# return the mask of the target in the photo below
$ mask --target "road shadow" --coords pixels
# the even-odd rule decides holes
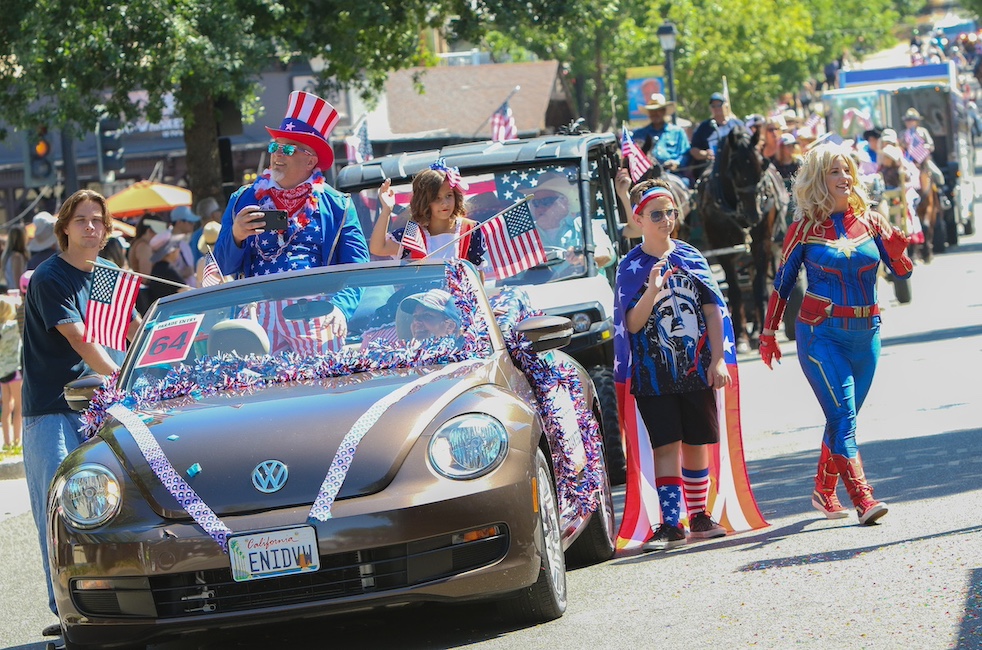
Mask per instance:
[[[876,496],[890,503],[901,503],[953,495],[978,489],[981,466],[972,450],[978,449],[982,428],[973,428],[917,437],[866,442],[860,444],[866,475],[876,491]],[[818,457],[819,440],[815,440],[815,452],[779,456],[747,463],[752,488],[761,510],[776,518],[813,513],[810,498]],[[842,500],[848,501],[841,483],[839,489]],[[967,450],[959,455],[958,450]]]
[[[977,650],[982,649],[982,569],[974,569],[972,574],[968,589],[968,595],[965,602],[965,613],[960,626],[956,650]]]
[[[982,242],[971,242],[969,243],[960,243],[952,247],[949,247],[943,254],[944,256],[977,253],[982,252]]]

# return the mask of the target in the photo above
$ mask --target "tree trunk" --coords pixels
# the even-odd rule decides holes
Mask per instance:
[[[184,120],[184,136],[186,148],[186,163],[189,187],[192,193],[194,204],[207,197],[223,198],[223,192],[217,135],[217,125],[213,97],[208,92],[203,99],[189,107],[192,118]]]

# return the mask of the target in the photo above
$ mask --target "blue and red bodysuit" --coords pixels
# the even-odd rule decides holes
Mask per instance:
[[[796,338],[799,362],[826,416],[824,442],[830,453],[848,458],[858,458],[858,450],[855,439],[857,415],[868,393],[880,352],[880,320],[876,289],[878,268],[881,260],[896,277],[907,278],[912,272],[912,263],[906,252],[908,240],[898,229],[882,232],[879,220],[870,215],[856,216],[851,209],[844,213],[835,213],[818,225],[804,219],[794,222],[786,235],[781,265],[777,272],[764,326],[771,331],[778,328],[801,267],[805,267],[808,288],[796,324]]]

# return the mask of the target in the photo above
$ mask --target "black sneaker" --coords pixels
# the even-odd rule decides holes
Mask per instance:
[[[686,534],[680,526],[663,523],[655,531],[653,537],[643,544],[642,551],[646,552],[660,550],[666,550],[686,544]]]
[[[727,533],[726,529],[716,522],[712,520],[708,513],[703,511],[691,517],[689,522],[690,536],[695,539],[710,539],[725,536]]]

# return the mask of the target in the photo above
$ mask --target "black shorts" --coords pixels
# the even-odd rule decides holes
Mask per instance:
[[[635,396],[638,410],[648,431],[652,447],[655,448],[680,441],[689,445],[701,445],[719,443],[719,426],[715,390],[708,389],[698,391],[654,396]]]

